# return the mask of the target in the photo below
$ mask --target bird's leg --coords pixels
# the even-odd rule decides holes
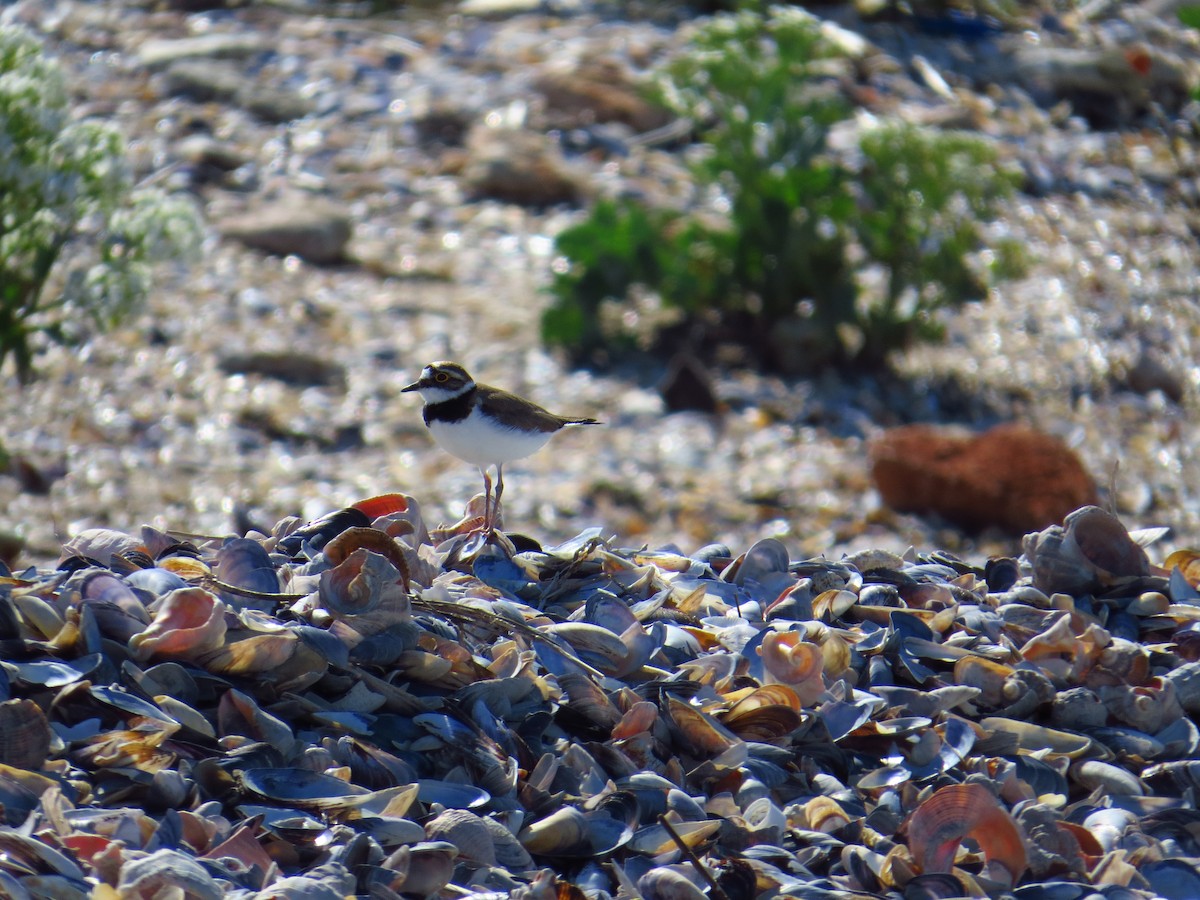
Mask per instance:
[[[488,533],[492,532],[492,513],[489,506],[492,492],[492,483],[487,466],[483,466],[480,470],[484,478],[485,492],[484,520],[483,527],[484,531]]]
[[[492,510],[494,519],[498,518],[500,500],[504,486],[502,470],[502,464],[497,464],[497,476],[495,494]]]

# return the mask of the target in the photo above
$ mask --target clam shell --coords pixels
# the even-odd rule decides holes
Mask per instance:
[[[1089,791],[1099,790],[1108,795],[1143,795],[1147,792],[1139,779],[1126,770],[1114,765],[1096,760],[1086,760],[1071,767],[1071,777]]]
[[[129,647],[136,659],[143,661],[156,657],[191,661],[223,647],[227,630],[226,605],[214,595],[200,588],[186,588],[170,592],[160,603],[149,626],[145,630],[129,639]]]
[[[0,764],[26,770],[40,770],[45,763],[54,737],[47,719],[41,709],[32,700],[16,699],[0,702]]]
[[[978,843],[989,863],[997,863],[1007,874],[1011,885],[1017,883],[1027,868],[1027,856],[1022,835],[1016,823],[991,792],[980,785],[968,783],[948,786],[937,790],[917,808],[908,821],[909,847],[916,862],[925,873],[950,873],[963,837],[971,837]]]
[[[425,824],[425,834],[430,841],[444,841],[454,845],[458,851],[458,858],[483,866],[492,866],[498,862],[493,834],[482,818],[466,810],[450,809],[439,814]]]
[[[363,546],[347,554],[341,562],[320,576],[318,594],[322,607],[339,616],[360,616],[372,612],[386,602],[403,606],[406,602],[407,580],[402,569],[397,567],[389,558]]]
[[[678,846],[668,830],[661,823],[637,830],[629,844],[630,849],[637,853],[656,858],[667,856],[678,857]],[[694,849],[717,832],[720,828],[720,822],[715,820],[707,820],[700,822],[680,822],[672,825],[672,829],[682,842],[690,848]]]
[[[707,895],[700,885],[678,868],[660,866],[650,870],[638,880],[637,887],[644,900],[705,900]]]

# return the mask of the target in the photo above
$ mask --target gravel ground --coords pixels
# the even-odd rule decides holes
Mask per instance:
[[[313,517],[373,494],[398,490],[417,497],[429,522],[456,520],[480,481],[477,471],[437,451],[421,424],[418,399],[398,392],[431,359],[457,358],[482,380],[526,394],[557,412],[603,419],[607,427],[562,435],[547,449],[506,469],[506,527],[554,542],[598,523],[628,542],[693,548],[717,539],[737,548],[760,536],[781,535],[794,555],[834,554],[868,545],[1014,552],[1012,536],[969,538],[934,523],[882,510],[867,471],[866,441],[881,428],[907,421],[1025,421],[1066,438],[1097,478],[1103,499],[1130,527],[1173,525],[1168,547],[1200,545],[1200,335],[1195,146],[1179,137],[1192,106],[1161,127],[1142,117],[1110,131],[1094,129],[1059,102],[1038,104],[1013,84],[977,84],[987,52],[951,39],[915,35],[903,22],[861,28],[908,92],[892,111],[915,116],[950,111],[989,133],[1031,177],[994,232],[1019,238],[1030,252],[1030,272],[949,319],[946,345],[918,349],[897,361],[897,376],[793,381],[747,371],[715,370],[725,412],[664,414],[653,364],[614,373],[570,371],[540,346],[537,330],[557,232],[585,215],[579,205],[537,209],[467,197],[454,151],[432,148],[419,138],[420,115],[449,102],[464,122],[521,120],[535,131],[548,120],[531,83],[535,73],[603,55],[643,72],[680,42],[676,29],[660,22],[618,21],[593,12],[484,19],[454,13],[399,22],[329,19],[268,6],[190,15],[135,3],[21,2],[0,13],[39,29],[70,72],[83,108],[121,124],[140,174],[182,183],[196,174],[183,163],[185,139],[202,130],[247,161],[225,181],[199,192],[208,223],[293,190],[337,199],[351,211],[357,245],[383,244],[395,265],[387,277],[360,266],[321,267],[259,252],[211,232],[200,264],[163,271],[144,316],[73,349],[52,348],[39,360],[40,379],[22,389],[9,377],[0,398],[5,447],[52,481],[45,493],[0,475],[0,528],[26,540],[25,562],[53,560],[64,538],[89,526],[154,526],[209,535],[269,525],[287,514]],[[162,71],[141,62],[148,40],[222,33],[257,35],[265,48],[248,71],[255,88],[288,87],[312,105],[312,115],[283,125],[266,122],[236,103],[188,100],[168,93]],[[587,195],[631,186],[665,198],[686,190],[683,162],[667,151],[634,148],[625,159],[569,154],[566,164]],[[1133,14],[1139,7],[1118,17],[1025,35],[1086,48],[1134,31],[1181,58],[1196,58],[1196,33]],[[230,370],[231,354],[279,352],[340,367],[332,384],[307,386]],[[940,68],[955,91],[950,100],[909,76],[916,53]],[[821,6],[817,11],[856,26],[850,9]]]

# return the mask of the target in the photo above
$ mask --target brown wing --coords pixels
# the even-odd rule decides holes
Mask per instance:
[[[502,417],[517,427],[544,432],[554,432],[575,421],[549,412],[536,404],[503,390],[483,385],[477,385],[478,399],[481,410],[496,417]]]

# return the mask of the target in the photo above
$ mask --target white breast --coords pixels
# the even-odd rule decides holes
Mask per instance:
[[[502,463],[531,455],[547,443],[554,432],[526,432],[500,427],[482,419],[477,411],[472,411],[471,415],[459,422],[450,423],[434,420],[429,425],[429,429],[436,441],[445,451],[462,460],[480,467]]]

